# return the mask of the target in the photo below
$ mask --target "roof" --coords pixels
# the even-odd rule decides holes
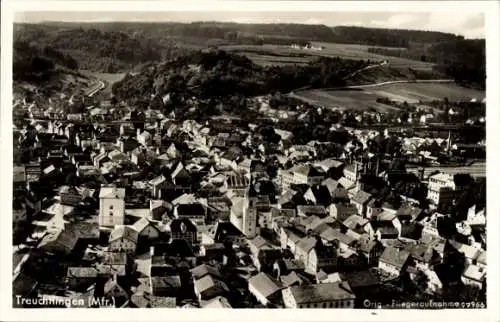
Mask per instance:
[[[203,304],[203,308],[232,308],[232,307],[227,299],[228,298],[226,298],[222,296],[218,296],[208,301]]]
[[[110,186],[102,185],[100,191],[99,198],[113,198],[124,199],[125,197],[125,188],[118,188],[115,186]]]
[[[378,277],[372,270],[368,269],[369,270],[364,270],[353,272],[348,272],[343,274],[345,279],[347,280],[349,284],[352,288],[363,287],[372,287],[377,285],[381,282]]]
[[[317,241],[316,237],[304,237],[297,243],[296,248],[308,253],[314,248],[317,243]]]
[[[372,195],[362,190],[359,190],[354,196],[352,199],[352,201],[362,204],[363,204],[369,201],[370,198],[372,198]]]
[[[69,278],[97,278],[99,274],[99,270],[94,267],[68,267],[67,274],[66,276]]]
[[[207,275],[215,276],[216,277],[220,278],[222,277],[220,271],[216,268],[212,266],[205,264],[201,264],[203,265],[196,266],[195,268],[191,269],[191,273],[194,279],[197,280],[202,278]]]
[[[469,264],[470,265],[466,266],[464,270],[462,275],[467,278],[482,282],[486,277],[486,269],[477,265]]]
[[[216,288],[220,290],[222,292],[228,292],[229,290],[226,284],[218,279],[214,278],[210,275],[207,275],[201,278],[202,279],[195,280],[194,285],[197,290],[200,294],[207,290],[211,289],[212,288]]]
[[[342,300],[351,300],[355,299],[355,295],[353,294],[351,288],[347,282],[337,282],[335,283],[329,283],[305,285],[294,286],[288,287],[291,293],[297,304],[301,304],[322,302],[326,302]]]
[[[287,287],[292,285],[296,283],[302,284],[302,280],[297,274],[295,271],[293,271],[287,275],[284,275],[280,276],[280,279],[284,286]]]
[[[357,229],[364,226],[365,224],[369,223],[369,220],[360,216],[356,214],[353,214],[343,221],[343,224],[350,229],[356,230]]]
[[[258,292],[263,296],[267,298],[272,295],[279,291],[283,288],[282,284],[274,278],[263,272],[262,272],[252,277],[248,280],[249,286],[251,286]]]
[[[390,247],[386,247],[379,260],[399,268],[402,268],[407,261],[410,256],[409,252],[403,249],[393,247],[389,246]]]
[[[109,240],[110,243],[121,238],[129,240],[135,243],[137,242],[138,238],[138,233],[135,229],[130,226],[117,226],[116,228],[112,230],[110,235]]]
[[[62,252],[66,254],[70,253],[74,248],[78,240],[79,235],[77,231],[71,230],[57,230],[59,231],[50,232],[46,233],[38,245],[38,248],[42,248],[42,249],[46,248],[50,251],[52,247],[57,247],[57,250]]]
[[[147,226],[151,224],[151,223],[147,218],[143,217],[142,218],[135,222],[132,226],[138,233],[141,233]]]
[[[481,250],[478,249],[472,246],[467,245],[450,239],[449,241],[448,239],[449,244],[462,254],[467,258],[472,259],[477,259],[477,258],[480,254]]]
[[[304,165],[300,165],[293,167],[290,171],[296,174],[307,176],[309,177],[322,176],[325,174],[315,167],[314,167],[310,165],[306,164]]]
[[[103,255],[102,263],[108,265],[126,265],[127,263],[127,254],[124,252],[104,252],[104,257]]]
[[[172,276],[151,276],[151,288],[154,295],[155,291],[155,290],[169,288],[180,288],[181,286],[181,280],[179,276],[178,275],[174,275]]]

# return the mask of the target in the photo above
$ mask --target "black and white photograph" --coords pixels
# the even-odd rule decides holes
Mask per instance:
[[[453,0],[418,10],[394,10],[391,5],[339,11],[337,1],[323,1],[324,10],[300,10],[292,4],[275,2],[276,10],[264,10],[266,1],[255,1],[251,11],[237,1],[226,1],[221,10],[203,5],[187,10],[160,8],[131,1],[137,10],[121,5],[99,7],[99,1],[90,1],[88,10],[40,8],[12,11],[8,29],[2,28],[2,52],[10,50],[6,64],[2,56],[2,146],[6,188],[10,190],[2,226],[8,226],[2,258],[12,258],[12,267],[2,265],[11,282],[5,286],[14,313],[42,309],[64,309],[69,312],[81,309],[97,312],[109,308],[146,312],[151,309],[190,309],[203,319],[203,309],[290,309],[317,309],[334,321],[336,312],[452,311],[460,317],[461,312],[494,310],[499,298],[489,298],[490,288],[498,289],[498,202],[486,184],[496,180],[490,157],[496,153],[498,133],[487,138],[487,128],[499,126],[497,117],[499,84],[488,83],[500,71],[485,68],[499,48],[490,49],[490,38],[498,42],[498,30],[489,33],[486,7],[455,7]],[[12,32],[12,43],[4,44],[4,30]],[[10,87],[4,90],[4,77],[8,75]]]

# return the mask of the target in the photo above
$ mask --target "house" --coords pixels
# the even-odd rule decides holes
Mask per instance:
[[[362,190],[358,190],[351,200],[351,203],[354,204],[357,209],[357,213],[364,217],[365,216],[366,216],[367,207],[368,203],[372,197],[372,195]]]
[[[210,275],[206,275],[198,280],[195,280],[194,285],[195,293],[199,300],[200,301],[204,300],[208,300],[216,297],[217,296],[225,296],[230,291],[226,284],[222,281]]]
[[[327,188],[329,192],[332,202],[349,202],[349,197],[348,190],[341,184],[342,183],[331,178],[327,178],[321,182],[321,186],[323,186]]]
[[[360,253],[365,257],[368,266],[378,266],[378,261],[384,250],[384,247],[380,241],[375,239],[370,238],[368,235],[364,235],[358,240],[359,244],[358,248]]]
[[[448,173],[443,173],[439,172],[430,176],[428,179],[428,193],[427,198],[436,206],[438,210],[450,203],[454,198],[467,188],[467,186],[470,182],[470,176],[466,175],[458,174],[452,175]]]
[[[80,194],[78,190],[73,186],[62,186],[59,190],[60,202],[61,204],[75,206],[79,204],[79,203],[83,201],[83,198]]]
[[[218,262],[222,261],[224,253],[225,253],[225,248],[223,243],[214,243],[210,244],[204,244],[200,246],[200,255],[204,257],[208,260],[211,261],[218,261]]]
[[[77,231],[70,229],[66,230],[59,230],[49,231],[45,233],[40,241],[37,246],[38,249],[47,254],[59,255],[64,256],[68,256],[72,254],[78,241],[79,236]]]
[[[410,254],[412,258],[415,262],[416,267],[420,269],[428,269],[437,264],[439,264],[443,261],[441,257],[436,250],[428,245],[424,244],[410,244],[406,249]]]
[[[251,277],[248,281],[248,287],[251,294],[254,295],[258,302],[265,306],[272,304],[276,305],[281,301],[282,297],[280,292],[283,287],[282,283],[278,281],[269,275],[263,272]]]
[[[300,240],[296,245],[295,250],[295,255],[294,253],[295,258],[303,263],[304,263],[305,268],[309,266],[308,259],[309,261],[309,255],[310,253],[317,244],[319,242],[317,237],[309,236],[310,237],[305,237]]]
[[[117,252],[105,251],[103,255],[101,263],[99,267],[102,273],[109,275],[125,276],[128,273],[130,273],[129,268],[129,263],[128,256],[126,252]]]
[[[196,225],[204,225],[206,217],[207,210],[206,206],[202,204],[197,202],[198,203],[182,204],[176,205],[174,208],[174,214],[175,218],[185,218],[189,219]]]
[[[157,200],[151,199],[150,202],[150,211],[152,220],[159,221],[161,221],[164,215],[170,216],[168,215],[172,214],[173,216],[173,206],[169,203],[163,200]]]
[[[178,218],[180,219],[175,219],[170,222],[169,227],[170,232],[172,240],[183,240],[187,242],[191,246],[198,244],[197,232],[197,228],[195,224],[191,220],[187,218]]]
[[[403,249],[395,247],[388,246],[384,250],[382,254],[379,259],[379,263],[378,267],[388,273],[392,275],[397,277],[404,271],[411,261],[411,257],[409,252]]]
[[[100,226],[110,227],[114,227],[116,225],[124,225],[125,205],[125,189],[121,188],[111,185],[102,185],[100,190],[99,197],[100,201],[99,208],[99,222]]]
[[[281,169],[279,172],[279,176],[281,180],[282,185],[286,187],[295,184],[306,184],[310,186],[319,184],[325,179],[325,174],[321,168],[312,166],[313,165],[305,164],[303,165],[298,165],[288,170],[282,171]]]
[[[83,291],[87,289],[96,282],[99,276],[101,276],[99,270],[94,267],[68,267],[66,278],[66,282],[70,290],[79,291]]]
[[[129,295],[123,286],[122,287],[118,281],[117,276],[114,276],[105,283],[104,288],[104,292],[103,294],[105,298],[110,299],[115,307],[119,307],[127,301],[129,300]]]
[[[151,291],[151,295],[163,297],[172,297],[176,298],[179,294],[181,290],[181,280],[179,275],[170,275],[166,276],[151,276],[150,279]]]
[[[280,277],[286,275],[288,275],[293,272],[299,272],[304,271],[304,264],[300,261],[293,259],[282,258],[277,260],[276,260],[274,264],[273,265],[273,272],[274,276]]]
[[[305,234],[298,230],[292,227],[281,227],[280,230],[280,240],[281,248],[284,249],[288,249],[293,253],[291,254],[295,254],[296,250],[296,246],[299,241],[305,236]]]
[[[131,226],[126,226],[122,225],[116,227],[111,231],[109,239],[109,250],[111,251],[118,252],[135,253],[137,248],[138,239],[139,233]]]
[[[358,214],[358,208],[353,204],[336,203],[331,205],[328,208],[330,216],[331,216],[341,222],[345,220],[352,215]]]
[[[286,308],[354,308],[354,302],[356,297],[351,288],[347,282],[338,282],[334,283],[327,283],[304,285],[292,286],[282,290],[283,301]]]
[[[144,217],[135,222],[132,226],[138,233],[138,245],[144,244],[149,245],[152,241],[157,240],[160,236],[160,232],[159,228],[148,219]]]
[[[313,204],[318,205],[328,206],[333,200],[332,195],[331,197],[330,191],[326,186],[322,185],[316,185],[309,188],[304,195],[304,199],[309,202]]]
[[[193,280],[198,280],[208,275],[219,279],[223,279],[221,273],[219,269],[213,266],[205,264],[202,264],[195,267],[190,270]]]
[[[306,268],[306,272],[315,275],[318,271],[323,270],[335,270],[338,266],[338,257],[337,248],[333,246],[323,245],[317,244],[309,253]]]
[[[462,282],[466,285],[470,285],[475,286],[481,289],[484,287],[486,279],[486,269],[487,268],[472,264],[468,264],[464,269],[464,270],[461,277]]]

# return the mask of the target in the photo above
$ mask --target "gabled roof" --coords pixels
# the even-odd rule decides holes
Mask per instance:
[[[379,260],[396,267],[400,269],[401,269],[410,257],[410,253],[407,251],[403,249],[389,246],[390,247],[386,247]]]
[[[151,223],[147,218],[143,217],[142,218],[135,222],[132,226],[138,233],[141,233],[147,226],[151,225]],[[153,227],[157,228],[154,226],[153,226]]]
[[[118,188],[115,186],[110,186],[102,185],[100,190],[99,197],[100,198],[111,198],[124,199],[125,197],[125,188]]]
[[[191,269],[191,273],[194,279],[197,280],[202,278],[207,275],[210,275],[217,278],[221,278],[222,276],[219,270],[216,268],[212,266],[205,264],[201,264],[203,265],[196,266],[195,268]]]
[[[314,248],[318,241],[317,241],[316,237],[315,237],[309,236],[311,237],[306,237],[302,238],[298,243],[297,242],[296,249],[299,249],[306,253],[308,253]]]
[[[372,196],[371,194],[366,192],[362,190],[359,190],[354,196],[352,200],[355,202],[362,204],[364,204],[368,202]]]
[[[260,272],[260,273],[252,277],[248,280],[249,286],[251,286],[261,295],[267,298],[271,296],[282,289],[283,287],[282,283],[278,281],[264,272]]]
[[[130,226],[126,226],[125,225],[121,226],[118,226],[114,229],[112,230],[110,235],[109,240],[110,243],[116,240],[121,239],[126,239],[131,241],[135,243],[137,243],[138,237],[138,233],[135,229]]]
[[[352,300],[356,298],[347,282],[338,282],[334,283],[328,283],[303,285],[288,287],[296,303],[299,304],[311,303],[328,302],[342,300]]]
[[[196,289],[200,294],[212,288],[216,288],[219,292],[223,293],[224,292],[229,292],[229,290],[226,284],[222,281],[209,275],[206,275],[200,279],[194,281],[194,285]]]

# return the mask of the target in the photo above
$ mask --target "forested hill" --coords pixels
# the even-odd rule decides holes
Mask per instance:
[[[368,65],[368,61],[358,60],[348,60],[337,58],[320,58],[304,66],[279,66],[264,67],[255,64],[246,57],[217,50],[205,50],[182,56],[169,62],[147,67],[140,73],[133,76],[129,74],[121,81],[113,85],[113,93],[119,100],[148,99],[152,96],[163,96],[169,94],[173,97],[190,97],[194,95],[201,98],[260,95],[278,91],[285,92],[306,86],[317,87],[332,87],[345,85],[344,78],[351,73]]]
[[[235,41],[277,43],[293,43],[298,40],[307,41],[318,41],[357,44],[365,44],[374,46],[407,47],[412,43],[434,43],[438,42],[463,39],[464,37],[448,33],[428,31],[375,28],[370,28],[351,26],[342,26],[330,27],[325,25],[285,24],[246,24],[223,22],[196,22],[188,23],[166,22],[136,22],[132,23],[126,22],[103,22],[99,23],[78,23],[78,28],[89,30],[95,29],[105,32],[122,32],[133,37],[139,36],[160,42],[167,37],[178,37],[208,39],[223,39],[229,41]],[[75,28],[75,23],[46,22],[47,28]]]
[[[25,42],[15,40],[13,48],[13,77],[14,81],[25,81],[39,84],[55,80],[61,68],[64,68],[70,70],[76,70],[78,67],[78,63],[69,55],[61,52],[49,46],[35,47]]]
[[[134,22],[90,23],[61,23],[50,22],[41,24],[16,24],[14,36],[16,41],[24,42],[35,48],[43,48],[47,43],[55,50],[74,59],[80,69],[103,72],[128,72],[138,65],[174,59],[201,49],[226,44],[273,44],[286,45],[316,41],[371,45],[373,51],[385,55],[408,55],[409,58],[418,60],[425,59],[437,63],[438,70],[462,82],[484,84],[485,76],[484,40],[467,40],[460,36],[446,33],[425,31],[354,27],[345,26],[333,27],[322,25],[280,24],[245,24],[214,22],[172,23],[168,22],[156,23]]]

